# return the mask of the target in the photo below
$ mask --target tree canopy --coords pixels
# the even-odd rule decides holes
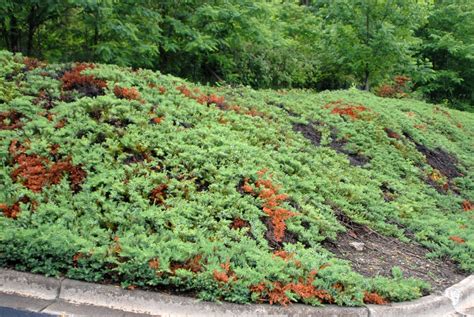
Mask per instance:
[[[271,88],[292,87],[324,89],[340,89],[354,85],[362,89],[375,91],[383,85],[392,83],[394,76],[401,75],[409,77],[418,95],[432,101],[472,111],[474,102],[474,2],[467,0],[421,1],[411,0],[307,0],[303,1],[197,0],[177,1],[87,0],[4,0],[0,10],[0,47],[50,61],[89,61],[155,69],[201,82],[250,85],[256,88]]]

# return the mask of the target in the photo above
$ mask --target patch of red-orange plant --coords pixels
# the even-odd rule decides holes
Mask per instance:
[[[317,272],[313,269],[309,274],[305,282],[301,277],[297,283],[290,283],[284,284],[278,281],[272,283],[269,288],[265,282],[250,286],[250,291],[259,295],[261,301],[267,300],[271,305],[276,303],[285,306],[290,302],[287,292],[291,292],[304,299],[314,298],[318,300],[322,303],[333,303],[333,298],[327,291],[318,289],[313,284]]]
[[[407,76],[402,75],[398,75],[393,78],[393,84],[384,84],[376,89],[376,95],[387,98],[403,98],[407,96],[408,88],[408,84],[411,80],[411,78]]]
[[[92,64],[81,63],[83,64],[77,64],[74,68],[67,72],[65,72],[61,79],[62,85],[63,90],[71,90],[75,89],[79,90],[83,90],[87,93],[89,93],[92,95],[96,95],[108,86],[104,80],[96,79],[94,75],[85,75],[81,72],[87,69],[94,69],[96,65]]]
[[[384,130],[389,138],[397,139],[397,140],[401,138],[401,136],[399,134],[392,130],[388,128],[384,128]]]
[[[251,108],[245,112],[245,114],[251,116],[256,117],[262,117],[266,115],[262,112],[261,112],[254,108]]]
[[[212,94],[207,97],[207,104],[214,104],[218,106],[225,106],[225,100],[223,96],[218,96],[214,94]]]
[[[4,216],[9,218],[16,219],[20,212],[20,204],[21,203],[17,202],[10,206],[9,206],[6,204],[0,204],[0,210],[4,215]]]
[[[114,93],[117,98],[131,100],[140,100],[141,96],[137,89],[134,87],[129,88],[125,87],[121,87],[117,85],[115,86],[114,87]]]
[[[391,85],[388,84],[384,84],[378,88],[376,92],[376,94],[377,96],[386,98],[387,97],[393,97],[395,96],[397,92],[395,88]]]
[[[121,243],[120,245],[120,240],[119,236],[114,236],[113,238],[113,242],[110,248],[110,251],[114,254],[118,255],[122,250]]]
[[[66,125],[67,121],[66,119],[62,119],[56,123],[55,127],[56,129],[60,129],[64,127]]]
[[[55,114],[47,111],[41,114],[46,118],[47,118],[48,121],[53,121],[54,119]]]
[[[184,85],[183,85],[176,87],[177,90],[181,92],[181,94],[182,94],[187,97],[192,98],[194,98],[194,96],[192,92]]]
[[[474,204],[468,200],[464,200],[462,203],[462,207],[464,211],[469,211],[474,210]]]
[[[226,272],[223,272],[215,270],[213,272],[213,276],[216,281],[224,283],[228,283],[229,279],[229,278]]]
[[[195,273],[201,272],[203,268],[202,267],[201,261],[203,256],[199,254],[189,259],[185,262],[183,263],[176,262],[172,262],[170,265],[170,269],[173,274],[174,274],[177,269],[184,269],[192,272]]]
[[[237,113],[252,116],[257,116],[264,117],[265,115],[264,113],[260,112],[253,108],[249,109],[244,109],[237,105],[229,105],[225,100],[225,96],[219,96],[215,94],[209,94],[209,95],[202,93],[198,88],[194,88],[192,91],[184,85],[182,85],[175,88],[179,91],[185,96],[196,101],[201,104],[210,106],[211,105],[215,105],[219,109],[225,111],[233,111]]]
[[[60,182],[64,174],[69,174],[69,178],[72,190],[77,192],[80,188],[80,186],[87,174],[82,168],[81,166],[73,166],[70,156],[64,160],[52,163],[46,157],[41,157],[35,154],[28,154],[24,153],[24,147],[18,146],[18,141],[14,140],[10,145],[9,151],[18,165],[11,173],[11,177],[15,181],[21,182],[27,188],[35,192],[39,192],[46,186],[57,184]]]
[[[79,259],[81,259],[84,255],[83,253],[79,252],[78,252],[74,254],[72,258],[73,262],[73,266],[76,267],[77,267],[77,266]]]
[[[333,107],[339,106],[340,105],[345,104],[345,101],[343,99],[339,99],[337,100],[328,102],[328,103],[324,105],[325,110],[326,109],[329,109]]]
[[[38,105],[45,109],[49,110],[50,109],[54,107],[54,105],[53,96],[44,89],[41,89],[38,94],[38,96],[31,102],[35,105]]]
[[[162,122],[163,118],[164,117],[155,117],[151,119],[151,122],[155,124],[160,124]]]
[[[425,124],[416,124],[413,126],[417,129],[421,130],[425,130],[427,129],[427,125]]]
[[[344,99],[340,99],[338,100],[329,102],[323,107],[327,109],[332,109],[330,114],[340,115],[344,115],[348,116],[352,119],[359,119],[360,117],[360,113],[366,111],[368,111],[368,108],[360,104],[353,103],[342,100]]]
[[[450,236],[449,239],[458,244],[464,244],[465,242],[465,240],[458,236]]]
[[[60,145],[56,143],[51,145],[50,146],[50,154],[54,156],[54,155],[58,154],[59,148],[60,150]]]
[[[234,219],[230,225],[231,228],[234,229],[240,229],[246,227],[250,227],[250,226],[249,222],[238,217]]]
[[[267,172],[267,169],[263,169],[257,172],[258,178],[254,183],[255,187],[255,191],[263,202],[262,205],[262,209],[271,219],[275,241],[281,242],[284,236],[286,227],[285,221],[289,218],[298,215],[295,213],[280,206],[289,197],[285,194],[279,194],[279,188],[272,182],[270,174],[268,179],[264,178]],[[249,179],[245,178],[241,187],[244,192],[248,194],[253,194],[254,190],[249,183]]]
[[[249,183],[249,178],[244,178],[243,183],[241,187],[241,188],[244,192],[248,194],[252,194],[254,190],[252,186]]]
[[[28,70],[32,70],[38,68],[46,66],[46,63],[35,58],[28,57],[24,57],[23,62],[25,66]]]
[[[162,205],[165,201],[167,196],[167,191],[168,185],[166,184],[161,184],[157,186],[151,191],[149,198],[150,197],[151,202],[154,204]]]
[[[149,268],[153,270],[157,270],[159,268],[160,264],[158,259],[156,258],[152,258],[154,259],[150,259],[148,263]]]
[[[275,257],[279,257],[286,261],[288,261],[292,259],[294,255],[293,253],[289,253],[283,250],[277,250],[273,252],[273,256]]]
[[[229,260],[224,263],[220,264],[220,265],[223,270],[224,271],[214,270],[213,272],[213,276],[216,281],[224,283],[228,283],[229,281],[233,281],[237,280],[237,277],[230,267],[230,262]]]
[[[374,292],[364,292],[364,296],[363,301],[365,304],[372,304],[381,305],[388,304],[388,301],[384,298],[378,294]]]
[[[162,86],[161,85],[158,89],[160,93],[161,94],[165,94],[167,90],[166,89],[166,88]]]
[[[22,127],[23,125],[24,124],[20,121],[24,116],[20,113],[14,110],[10,111],[0,113],[0,130],[14,130]]]
[[[331,114],[343,115],[347,115],[353,119],[357,119],[359,116],[360,112],[366,111],[368,109],[367,108],[361,105],[355,106],[344,106],[336,107],[332,109]]]

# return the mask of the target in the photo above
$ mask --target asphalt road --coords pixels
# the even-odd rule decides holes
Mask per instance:
[[[0,307],[0,317],[48,317],[53,316],[53,315],[42,313],[33,312],[15,309],[7,307]]]

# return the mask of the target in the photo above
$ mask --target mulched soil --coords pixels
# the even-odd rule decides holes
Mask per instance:
[[[332,128],[330,135],[331,139],[330,146],[333,149],[337,152],[347,155],[349,162],[352,166],[363,166],[371,160],[369,158],[359,153],[353,152],[345,148],[347,141],[346,139],[338,138],[337,135],[338,132],[336,128]]]
[[[336,209],[336,215],[341,224],[345,226],[347,231],[338,235],[336,241],[324,240],[323,246],[340,258],[350,261],[354,270],[363,275],[368,277],[372,277],[377,275],[386,276],[391,276],[391,270],[393,266],[397,266],[401,268],[405,277],[412,277],[424,280],[431,284],[433,292],[441,291],[465,278],[467,275],[459,270],[455,263],[449,260],[433,259],[427,259],[426,255],[430,250],[414,242],[406,243],[392,237],[386,237],[367,227],[354,222],[341,211]],[[358,252],[350,243],[359,242],[364,243],[363,250]]]
[[[380,187],[381,192],[382,190],[384,201],[386,202],[394,201],[396,193],[387,183],[383,183]]]
[[[310,140],[312,144],[316,146],[320,146],[322,135],[321,131],[316,130],[313,124],[311,123],[303,124],[305,123],[293,123],[293,130],[296,132],[300,132],[306,139]]]
[[[417,151],[424,155],[428,164],[434,169],[436,169],[440,173],[447,178],[447,182],[442,185],[430,177],[424,177],[425,183],[431,186],[442,194],[447,194],[451,189],[454,194],[460,195],[459,189],[452,182],[453,178],[465,176],[460,171],[457,166],[459,162],[455,156],[438,147],[434,149],[430,149],[424,145],[417,142],[406,132],[402,133],[406,139],[415,145]]]
[[[132,121],[126,118],[122,119],[118,118],[111,118],[105,121],[105,122],[109,124],[118,128],[124,128],[133,123]]]
[[[414,143],[417,150],[425,156],[429,165],[435,169],[436,169],[450,180],[454,178],[463,176],[456,165],[458,162],[457,158],[453,155],[440,148],[430,149],[424,145],[417,142],[407,133],[404,133],[404,136],[409,140]]]
[[[281,109],[286,112],[289,116],[294,117],[301,117],[301,115],[290,110],[282,103],[276,103],[271,101],[267,104],[273,105]]]
[[[48,92],[44,90],[41,90],[39,94],[32,102],[34,104],[40,106],[45,109],[48,110],[49,110],[55,107],[55,104],[53,96]]]

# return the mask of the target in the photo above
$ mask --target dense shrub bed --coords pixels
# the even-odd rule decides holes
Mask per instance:
[[[429,283],[412,277],[409,267],[390,267],[380,274],[366,274],[326,245],[340,241],[343,234],[348,239],[366,236],[383,238],[388,249],[395,241],[428,249],[427,257],[450,260],[463,272],[474,271],[473,154],[474,116],[411,100],[384,99],[356,90],[315,93],[301,90],[257,91],[246,88],[216,88],[194,85],[177,78],[142,69],[135,70],[109,65],[78,64],[48,65],[0,52],[0,265],[28,271],[98,282],[119,283],[124,287],[189,292],[203,299],[237,302],[264,302],[284,304],[297,301],[315,305],[329,303],[357,305],[414,299],[429,291]]]

